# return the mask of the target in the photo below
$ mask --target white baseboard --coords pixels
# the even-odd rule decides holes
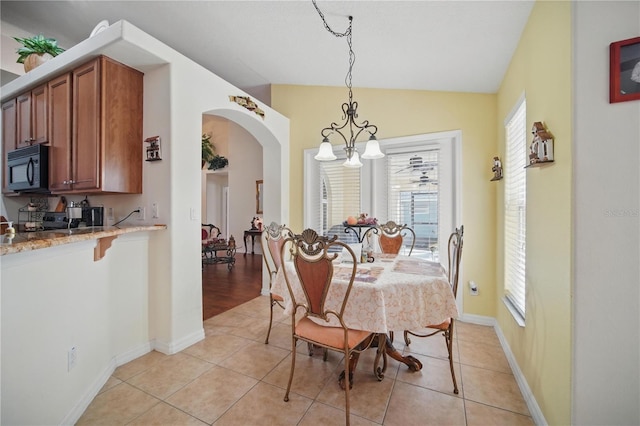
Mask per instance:
[[[65,417],[65,419],[60,423],[63,425],[72,425],[76,424],[89,405],[98,394],[102,388],[114,371],[116,367],[116,362],[114,357],[99,376],[94,381],[86,392]]]
[[[181,351],[186,348],[204,339],[205,335],[204,328],[200,328],[199,330],[178,340],[169,342],[162,341],[154,339],[151,344],[153,348],[158,351],[167,355],[171,355]]]
[[[492,317],[483,316],[471,314],[463,314],[459,319],[460,321],[480,325],[496,327],[497,323],[496,319]]]
[[[547,425],[546,420],[524,376],[496,319],[491,317],[469,314],[464,314],[460,317],[460,321],[481,325],[490,326],[494,328],[506,357],[511,368],[512,372],[522,394],[531,416],[534,423],[540,426]]]
[[[151,342],[147,342],[122,354],[116,355],[115,360],[116,367],[120,366],[140,357],[141,356],[146,354],[150,352],[152,348]]]
[[[94,381],[85,393],[69,412],[65,417],[61,424],[75,424],[86,410],[89,405],[98,394],[118,366],[125,364],[149,352],[153,349],[168,355],[176,353],[197,342],[204,339],[205,335],[203,327],[201,329],[177,341],[165,343],[156,340],[144,343],[125,352],[114,356],[99,376]]]

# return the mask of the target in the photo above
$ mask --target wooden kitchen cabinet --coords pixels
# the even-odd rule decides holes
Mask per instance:
[[[49,82],[50,93],[52,138],[50,151],[50,177],[49,188],[54,193],[142,193],[142,160],[143,74],[109,58],[101,56],[75,69],[67,75]],[[69,111],[71,117],[67,118],[58,109]],[[70,107],[65,106],[69,101],[69,92],[71,97]],[[65,123],[70,123],[70,128],[65,127]]]
[[[14,193],[7,188],[8,182],[7,153],[16,149],[17,112],[17,100],[14,98],[2,104],[2,138],[3,142],[2,161],[3,178],[2,183],[2,193]]]
[[[49,159],[49,188],[51,192],[65,191],[69,189],[68,181],[71,174],[71,155],[72,125],[71,118],[72,96],[72,80],[71,73],[68,73],[56,78],[48,83],[49,101],[49,132],[50,136]]]
[[[33,89],[29,92],[23,94],[17,97],[17,116],[16,147],[19,148],[29,146],[33,144],[45,143],[48,142],[48,108],[47,83]]]

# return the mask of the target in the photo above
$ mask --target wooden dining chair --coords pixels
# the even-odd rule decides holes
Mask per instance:
[[[352,382],[352,374],[349,367],[352,354],[359,353],[367,349],[373,340],[371,331],[349,329],[345,323],[344,316],[356,273],[357,261],[355,254],[348,245],[338,240],[335,236],[331,238],[320,236],[312,229],[306,229],[299,235],[287,238],[283,250],[289,249],[295,270],[295,278],[287,269],[283,268],[285,280],[294,309],[291,315],[292,329],[292,358],[290,375],[284,400],[288,401],[295,368],[296,356],[296,347],[298,340],[330,350],[341,352],[344,356],[344,382],[346,417],[346,424],[350,425],[350,408],[349,395]],[[338,306],[326,306],[326,301],[330,291],[334,270],[334,261],[341,258],[340,254],[330,251],[334,246],[350,254],[351,260],[347,267],[349,271],[348,283],[344,291],[340,290],[341,302]],[[294,286],[301,286],[304,294],[303,300],[296,299]],[[330,319],[334,319],[338,325],[329,325]],[[301,318],[296,322],[296,313],[302,314]]]
[[[445,339],[454,389],[455,394],[459,393],[455,376],[453,361],[453,353],[452,349],[454,332],[454,318],[448,318],[440,324],[425,326],[426,330],[422,332],[416,332],[408,330],[404,330],[404,339],[407,346],[409,346],[411,342],[409,335],[420,337],[430,337],[441,333]],[[451,286],[454,297],[455,298],[457,294],[460,262],[462,254],[464,225],[454,231],[450,236],[448,243],[448,279]]]
[[[282,248],[286,238],[293,235],[292,231],[284,225],[279,225],[275,222],[271,222],[262,232],[260,242],[263,255],[263,259],[269,275],[270,319],[267,335],[264,344],[268,344],[273,321],[273,308],[277,305],[284,310],[284,299],[282,295],[275,294],[271,293],[271,288],[276,276],[282,265]]]
[[[411,242],[408,255],[412,255],[411,254],[415,245],[416,236],[414,230],[406,225],[399,225],[392,221],[388,221],[387,223],[378,225],[375,233],[379,235],[378,242],[382,253],[393,254],[399,254],[400,250],[405,243],[406,238],[411,237]]]

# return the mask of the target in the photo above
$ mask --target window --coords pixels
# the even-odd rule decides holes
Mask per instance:
[[[401,225],[406,224],[413,229],[416,234],[416,240],[413,255],[438,260],[439,218],[439,189],[438,185],[439,165],[439,148],[427,150],[415,151],[404,153],[389,153],[386,158],[387,186],[387,218]],[[406,243],[411,244],[410,239]]]
[[[504,278],[505,294],[507,306],[517,312],[516,319],[523,322],[525,317],[525,295],[526,285],[525,281],[526,263],[526,172],[525,167],[527,163],[526,124],[526,102],[523,98],[517,106],[514,112],[506,119],[505,126],[506,149],[504,169],[505,190],[504,199],[505,203],[504,224],[504,247],[505,253]]]
[[[343,166],[344,159],[338,159],[330,162],[323,162],[319,163],[320,183],[319,189],[321,202],[320,217],[317,223],[321,226],[314,228],[321,230],[322,235],[326,235],[331,228],[338,225],[342,226],[343,221],[349,216],[357,215],[362,211],[360,195],[360,169],[348,168]]]
[[[343,222],[349,216],[367,213],[382,223],[390,220],[413,227],[417,234],[416,245],[411,256],[418,256],[439,261],[438,253],[446,253],[447,239],[452,230],[461,223],[459,204],[460,173],[458,166],[460,162],[461,131],[431,133],[379,140],[381,149],[386,155],[384,159],[363,161],[363,167],[359,169],[343,168],[344,152],[337,144],[333,151],[339,158],[332,162],[320,162],[313,159],[318,149],[305,149],[303,190],[304,204],[304,228],[311,228],[324,235],[337,235],[347,242],[351,234],[345,235]],[[415,157],[420,157],[421,166]],[[364,147],[357,145],[361,152]]]

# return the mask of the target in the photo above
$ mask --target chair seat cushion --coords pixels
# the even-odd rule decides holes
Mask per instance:
[[[427,328],[431,328],[435,329],[446,330],[448,329],[451,323],[451,319],[449,317],[448,319],[441,323],[436,325],[428,325]]]
[[[296,325],[295,330],[295,334],[307,341],[313,342],[339,350],[344,350],[344,329],[340,327],[333,327],[320,325],[306,317],[300,320]],[[348,344],[350,349],[355,347],[369,336],[372,333],[368,331],[348,329]]]

